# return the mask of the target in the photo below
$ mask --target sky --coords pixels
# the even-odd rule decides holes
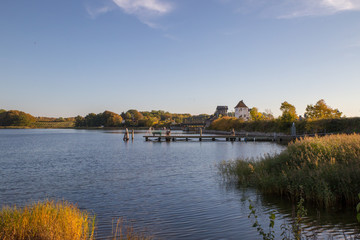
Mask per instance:
[[[97,113],[107,110],[119,113],[133,108],[141,111],[162,110],[174,113],[213,114],[217,105],[227,105],[231,111],[241,99],[249,107],[257,107],[260,111],[271,110],[275,116],[279,115],[281,102],[287,101],[295,106],[299,115],[303,115],[307,105],[314,104],[323,98],[330,107],[337,108],[349,117],[360,116],[360,0],[76,0],[1,0],[0,5],[0,109],[25,111],[35,116],[64,117]]]

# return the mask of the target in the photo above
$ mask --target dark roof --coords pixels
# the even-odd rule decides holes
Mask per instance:
[[[248,108],[244,103],[242,99],[236,106],[235,108]]]
[[[228,107],[229,106],[217,106],[217,110],[222,109],[226,109],[227,111]]]

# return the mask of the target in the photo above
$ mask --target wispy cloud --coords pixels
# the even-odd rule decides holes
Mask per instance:
[[[88,13],[91,17],[91,18],[95,18],[100,15],[103,14],[104,14],[112,10],[113,9],[109,6],[105,6],[97,8],[94,8],[87,6],[86,9]]]
[[[115,4],[128,14],[134,15],[142,22],[150,27],[155,28],[161,27],[153,22],[156,18],[167,14],[173,10],[173,5],[163,0],[112,0]]]
[[[299,4],[294,4],[295,9],[290,9],[291,12],[278,17],[283,18],[292,18],[308,16],[330,15],[346,11],[360,11],[360,0],[322,0],[318,1],[310,0],[302,0],[297,2]]]
[[[279,18],[294,18],[310,16],[319,16],[330,15],[342,12],[349,11],[360,11],[360,0],[245,0],[240,3],[239,9],[238,7],[237,12],[247,14],[252,12],[256,12],[263,15]],[[235,4],[236,1],[227,0],[229,1],[218,0],[225,3],[230,1]]]

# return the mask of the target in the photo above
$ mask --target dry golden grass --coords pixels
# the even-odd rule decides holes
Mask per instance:
[[[84,240],[93,239],[94,231],[94,217],[90,216],[86,211],[79,210],[76,206],[64,201],[59,202],[49,201],[45,201],[32,204],[23,208],[11,207],[3,207],[0,213],[0,239],[5,240]]]

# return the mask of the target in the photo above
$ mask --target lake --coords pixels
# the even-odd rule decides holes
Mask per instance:
[[[96,239],[106,239],[112,233],[112,222],[121,217],[131,222],[136,230],[148,232],[157,239],[260,239],[249,218],[249,199],[256,208],[261,222],[267,231],[268,215],[271,211],[277,211],[275,228],[279,230],[281,224],[289,220],[292,213],[292,204],[285,199],[265,197],[252,188],[241,188],[225,183],[219,175],[216,165],[225,159],[250,158],[256,159],[267,154],[280,153],[285,147],[276,143],[262,142],[227,142],[223,141],[207,142],[190,141],[174,142],[145,142],[143,138],[144,132],[136,134],[134,141],[124,142],[122,131],[90,130],[24,129],[1,129],[0,134],[0,201],[1,205],[23,205],[34,201],[46,199],[65,200],[77,204],[79,208],[95,213],[98,225]],[[354,210],[334,209],[327,212],[309,207],[309,213],[304,226],[308,231],[317,232],[323,237],[331,233],[334,238],[343,238],[343,233],[349,236],[359,232]]]

